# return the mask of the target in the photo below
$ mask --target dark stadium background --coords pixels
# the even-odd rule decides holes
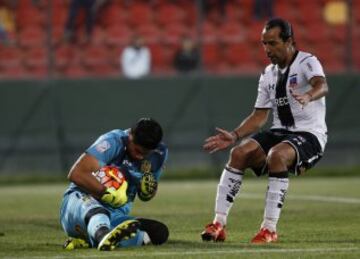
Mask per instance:
[[[48,173],[61,176],[67,171],[77,156],[101,134],[111,129],[128,127],[139,117],[148,116],[156,118],[164,125],[165,139],[170,149],[168,168],[181,173],[182,169],[222,167],[227,156],[226,152],[211,156],[203,152],[201,147],[204,139],[214,132],[215,126],[233,129],[252,109],[256,95],[258,77],[267,62],[260,43],[260,35],[265,19],[254,19],[252,12],[253,0],[227,0],[224,18],[215,6],[206,14],[200,10],[201,1],[181,0],[113,0],[98,13],[91,43],[66,43],[62,39],[70,1],[56,0],[39,0],[35,6],[31,0],[19,0],[15,13],[15,28],[7,44],[0,44],[0,175],[30,174],[41,175]],[[331,92],[327,98],[327,121],[329,129],[329,140],[326,152],[318,168],[350,168],[359,167],[360,147],[360,75],[360,0],[342,1],[332,9],[331,4],[340,1],[324,0],[305,1],[297,0],[274,0],[274,15],[288,19],[293,25],[298,48],[317,55],[324,66]],[[128,80],[122,76],[119,63],[120,53],[135,32],[141,34],[145,39],[152,53],[152,71],[150,76],[137,80]],[[176,73],[172,66],[172,58],[184,34],[190,36],[198,43],[201,54],[201,67],[193,73],[185,75]],[[83,33],[83,18],[80,14],[77,33],[81,40]]]

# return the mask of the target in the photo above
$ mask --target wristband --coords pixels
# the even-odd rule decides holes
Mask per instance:
[[[235,142],[239,140],[240,138],[240,137],[236,130],[234,130],[233,129],[232,134],[235,135]]]

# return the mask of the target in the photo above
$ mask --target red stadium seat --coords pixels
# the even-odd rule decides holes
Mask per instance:
[[[98,15],[97,19],[99,23],[105,27],[117,26],[121,26],[126,23],[126,20],[128,17],[127,11],[120,5],[115,4],[110,2],[106,7],[102,9]]]
[[[35,7],[31,5],[29,7],[25,8],[17,8],[16,17],[16,24],[17,26],[20,31],[29,27],[42,27],[46,24],[45,22],[46,20],[45,13],[41,11]]]
[[[193,39],[196,39],[197,34],[196,29],[195,27],[189,27],[183,24],[174,23],[164,27],[163,32],[162,38],[164,43],[169,44],[178,45],[180,44],[183,37],[189,37]]]
[[[83,50],[82,55],[82,61],[85,67],[90,68],[90,69],[95,67],[104,65],[109,64],[109,55],[106,48],[90,45]]]
[[[218,28],[212,23],[208,21],[205,21],[202,25],[202,35],[201,35],[203,43],[209,43],[216,42],[218,39]]]
[[[254,59],[251,54],[251,49],[249,45],[244,43],[235,43],[233,44],[228,44],[224,49],[224,58],[232,65],[236,66],[241,65],[245,65],[249,64],[254,63]]]
[[[155,15],[156,14],[156,22],[162,26],[164,26],[169,23],[184,23],[185,15],[184,11],[176,5],[174,4],[168,4],[160,6],[157,11],[156,9]]]
[[[136,31],[137,33],[138,34],[143,37],[146,43],[146,44],[150,44],[160,42],[161,38],[161,31],[156,25],[152,23],[153,24],[145,24],[139,25]]]
[[[54,59],[55,65],[56,70],[62,70],[66,68],[71,62],[74,58],[74,53],[75,51],[73,46],[65,45],[61,45],[63,46],[58,47],[55,51]]]
[[[18,41],[20,46],[26,48],[39,47],[44,45],[46,40],[46,35],[44,30],[39,27],[28,27],[19,33],[18,37]]]
[[[21,49],[20,49],[16,47],[1,47],[0,50],[0,68],[6,68],[21,67],[23,63],[23,59],[24,55]]]
[[[152,23],[153,19],[153,13],[151,9],[149,4],[142,3],[138,3],[134,0],[128,10],[128,22],[131,26],[135,26],[136,27],[142,24],[147,24]]]
[[[64,75],[70,78],[81,78],[86,77],[90,75],[90,72],[85,68],[82,65],[78,64],[72,64],[66,68],[64,72]]]
[[[39,68],[43,68],[48,66],[48,53],[47,49],[43,48],[39,47],[41,48],[32,48],[27,51],[25,55],[24,63],[28,68],[32,69]]]
[[[123,25],[115,25],[107,28],[106,31],[105,43],[110,47],[114,47],[127,44],[130,42],[133,35],[133,31],[128,28],[125,24],[121,24]]]
[[[245,40],[246,36],[245,34],[245,30],[241,27],[239,23],[235,23],[229,22],[224,24],[219,28],[219,32],[218,35],[221,42],[226,43],[240,42]]]
[[[213,43],[209,44],[204,44],[202,47],[203,62],[204,68],[208,70],[210,69],[211,70],[215,69],[218,64],[220,63],[221,59],[221,47],[216,43]]]

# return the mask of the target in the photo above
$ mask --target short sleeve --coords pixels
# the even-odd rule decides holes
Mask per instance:
[[[260,77],[258,85],[258,91],[257,98],[255,104],[255,108],[271,108],[272,106],[270,99],[269,92],[268,88],[267,88],[265,80],[266,74],[262,74]]]
[[[111,161],[118,156],[120,150],[123,145],[122,141],[121,141],[112,134],[110,133],[106,133],[98,138],[85,152],[95,157],[99,162],[100,166],[104,166],[112,162]]]
[[[309,58],[304,59],[304,60],[301,64],[302,70],[305,77],[307,81],[316,76],[318,76],[325,77],[325,76],[322,65],[321,64],[319,60],[314,56],[310,56]]]

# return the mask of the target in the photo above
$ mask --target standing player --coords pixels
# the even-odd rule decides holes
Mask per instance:
[[[72,182],[64,195],[60,213],[61,225],[69,238],[64,246],[67,250],[82,247],[96,247],[100,250],[111,250],[118,246],[133,246],[147,244],[161,244],[167,241],[168,235],[168,229],[164,224],[154,220],[138,218],[128,216],[136,195],[143,201],[147,201],[154,197],[156,193],[158,181],[168,153],[167,147],[161,142],[163,133],[160,124],[153,119],[142,118],[129,130],[113,130],[99,137],[94,144],[83,153],[71,168],[68,178]],[[106,165],[118,166],[124,174],[126,181],[117,191],[109,189],[99,183],[92,173]]]
[[[226,237],[225,227],[228,215],[233,203],[241,188],[245,168],[251,168],[257,176],[268,174],[268,184],[264,214],[260,230],[250,242],[255,243],[263,243],[274,242],[278,238],[276,228],[288,188],[289,182],[288,175],[290,171],[297,175],[314,166],[322,157],[327,139],[327,129],[325,121],[325,95],[329,92],[322,66],[316,57],[311,54],[297,50],[295,46],[294,35],[292,27],[286,20],[275,18],[268,21],[263,29],[261,38],[264,50],[272,64],[268,65],[260,77],[258,88],[258,94],[254,110],[237,128],[230,132],[223,129],[217,128],[218,133],[205,140],[204,149],[212,153],[226,148],[242,138],[241,144],[232,148],[228,162],[223,171],[218,185],[215,208],[215,216],[213,222],[207,225],[201,236],[204,241],[224,241]],[[257,132],[266,122],[271,111],[273,116],[273,122],[270,130]]]

